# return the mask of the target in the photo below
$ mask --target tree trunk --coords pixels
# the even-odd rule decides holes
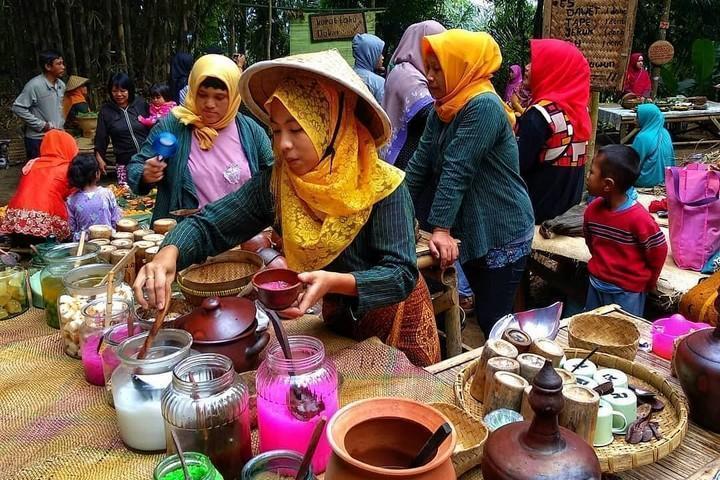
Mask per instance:
[[[246,41],[247,23],[248,11],[247,7],[240,7],[240,20],[238,24],[238,43],[239,47],[238,50],[242,52],[246,52]]]
[[[50,17],[52,26],[53,36],[55,39],[55,48],[64,55],[64,49],[61,32],[59,19],[58,15],[56,2],[55,0],[51,0],[49,4],[45,2],[46,6],[50,9],[48,13]]]
[[[68,69],[71,74],[78,74],[79,71],[76,57],[72,19],[71,11],[73,0],[65,0],[63,17],[66,31],[66,43],[67,47],[64,53],[67,64],[69,62]]]
[[[103,56],[106,58],[105,67],[106,70],[112,67],[114,62],[112,51],[113,31],[114,31],[112,19],[112,0],[105,0],[105,19],[103,23],[105,34],[106,32]]]
[[[268,22],[267,29],[268,27],[267,36],[267,60],[271,60],[272,46],[272,23],[273,7],[272,0],[268,0]]]
[[[148,1],[147,8],[147,14],[145,18],[145,29],[146,35],[144,43],[144,58],[142,68],[142,76],[144,81],[147,81],[151,75],[153,62],[154,40],[157,33],[155,30],[159,28],[157,19],[156,19],[158,11],[157,0]]]
[[[124,71],[129,71],[128,66],[126,46],[125,33],[124,28],[123,3],[126,3],[122,0],[116,0],[116,13],[115,18],[117,37],[117,48],[119,52],[119,59]]]
[[[230,32],[229,41],[229,50],[231,55],[238,51],[237,42],[236,28],[237,18],[237,10],[235,1],[231,1],[230,8],[229,28]]]
[[[122,0],[123,8],[123,15],[125,35],[125,43],[126,53],[128,57],[128,72],[131,78],[135,80],[135,68],[134,61],[136,58],[133,51],[132,30],[132,18],[130,14],[130,0]]]
[[[544,0],[538,0],[536,9],[533,21],[534,26],[533,30],[533,34],[534,38],[542,38],[543,30],[543,18]]]

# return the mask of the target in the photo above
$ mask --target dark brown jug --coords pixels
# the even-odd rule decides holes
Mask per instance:
[[[558,426],[558,415],[564,407],[562,378],[555,372],[551,362],[547,361],[535,378],[529,398],[530,404],[535,414],[533,420],[508,424],[491,433],[485,445],[482,466],[484,480],[525,480],[551,478],[557,480],[588,480],[601,478],[600,464],[594,450],[579,436],[569,430]]]
[[[720,323],[713,329],[705,329],[693,332],[681,340],[674,356],[674,363],[678,379],[689,401],[690,413],[692,420],[711,431],[720,433],[720,409],[717,405],[720,401]],[[715,308],[720,314],[720,289],[719,294],[715,301]]]

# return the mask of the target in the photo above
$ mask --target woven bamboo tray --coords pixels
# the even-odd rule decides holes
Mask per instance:
[[[656,462],[669,454],[680,446],[688,429],[688,406],[686,398],[680,390],[673,387],[671,383],[659,374],[638,363],[599,352],[593,356],[593,362],[599,366],[618,369],[627,374],[629,383],[640,388],[657,392],[665,405],[664,411],[653,414],[653,419],[659,422],[663,439],[632,445],[625,442],[623,436],[615,436],[614,442],[604,447],[595,447],[595,451],[599,459],[602,471],[606,473],[615,473],[632,469]],[[470,394],[470,387],[477,362],[475,361],[459,372],[454,385],[454,391],[459,406],[475,417],[483,418],[484,414],[482,404],[474,399]],[[588,354],[588,350],[565,348],[566,358],[581,358]]]
[[[481,419],[476,418],[469,414],[464,410],[454,405],[446,403],[430,403],[429,405],[439,411],[449,419],[457,434],[457,442],[451,458],[456,474],[460,476],[481,463],[484,446],[488,436],[489,431]]]

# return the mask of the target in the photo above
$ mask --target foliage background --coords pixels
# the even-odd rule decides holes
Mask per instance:
[[[141,89],[156,81],[166,81],[170,57],[178,51],[189,51],[198,57],[213,45],[219,47],[228,55],[236,51],[246,51],[250,62],[266,59],[268,15],[267,0],[0,0],[0,95],[16,95],[26,80],[37,72],[36,53],[44,48],[57,48],[62,52],[68,66],[68,72],[90,77],[96,88],[96,102],[104,97],[103,84],[110,73],[121,70],[128,71]],[[278,57],[288,53],[288,27],[290,19],[301,9],[318,8],[382,8],[384,12],[378,15],[377,33],[386,41],[388,60],[407,25],[421,20],[436,19],[448,27],[488,31],[499,41],[505,62],[494,80],[499,91],[506,83],[507,67],[514,63],[525,64],[528,59],[528,41],[532,36],[543,0],[273,0],[271,56]],[[692,56],[692,43],[699,38],[710,39],[717,50],[720,43],[720,0],[673,0],[668,38],[676,47],[676,60],[667,68],[664,77],[686,86],[680,81],[696,77]],[[663,0],[640,0],[634,43],[636,51],[644,51],[655,41]],[[716,54],[712,68],[715,81],[719,81]]]

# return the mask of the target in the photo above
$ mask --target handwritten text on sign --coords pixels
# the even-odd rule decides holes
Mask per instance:
[[[366,27],[365,18],[363,13],[350,13],[346,14],[324,15],[309,15],[312,42],[352,39],[355,34],[363,33],[367,32]]]
[[[559,38],[573,42],[582,51],[589,61],[591,70],[591,84],[594,89],[603,90],[621,88],[632,41],[632,33],[634,28],[637,0],[554,0],[545,2],[544,13],[544,37]]]

